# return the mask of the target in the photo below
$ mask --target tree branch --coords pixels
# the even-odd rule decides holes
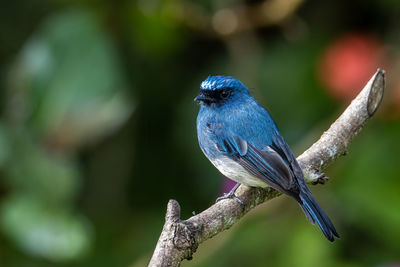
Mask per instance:
[[[190,259],[200,243],[229,228],[251,209],[267,200],[277,197],[281,193],[271,188],[253,188],[241,185],[234,194],[246,204],[243,208],[237,201],[230,199],[223,200],[213,205],[204,211],[186,220],[180,220],[180,207],[177,201],[171,199],[168,204],[165,224],[150,262],[148,266],[179,266],[181,261],[185,259]],[[383,97],[385,82],[384,71],[379,69],[364,88],[343,113],[317,141],[297,159],[305,174],[306,182],[315,184],[319,182],[323,183],[326,179],[321,172],[337,158],[347,153],[347,149],[352,139],[357,135],[368,120],[376,112]]]

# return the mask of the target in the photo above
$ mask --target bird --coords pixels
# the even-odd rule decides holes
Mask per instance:
[[[201,82],[199,93],[195,99],[201,106],[196,120],[198,140],[201,150],[216,168],[225,176],[237,182],[236,186],[226,196],[216,199],[233,198],[244,205],[243,201],[234,195],[236,189],[242,184],[252,187],[271,187],[284,194],[288,195],[296,200],[311,223],[317,224],[328,240],[332,242],[339,236],[333,224],[314,198],[305,181],[303,173],[293,153],[281,134],[276,124],[266,109],[253,98],[246,86],[236,78],[229,76],[210,76]]]

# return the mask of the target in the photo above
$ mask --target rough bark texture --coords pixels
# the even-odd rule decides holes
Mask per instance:
[[[246,204],[243,208],[237,201],[230,199],[223,200],[213,205],[204,211],[186,220],[180,220],[180,207],[177,201],[169,200],[164,226],[153,255],[148,266],[179,266],[181,261],[185,259],[191,259],[199,244],[224,230],[228,229],[251,209],[267,200],[277,197],[281,194],[272,188],[263,189],[259,188],[253,188],[241,185],[234,194]],[[308,183],[324,183],[327,179],[321,172],[337,158],[347,153],[347,149],[352,139],[357,135],[368,120],[376,111],[383,97],[385,80],[384,71],[378,70],[364,88],[343,113],[318,140],[297,159],[305,174]]]

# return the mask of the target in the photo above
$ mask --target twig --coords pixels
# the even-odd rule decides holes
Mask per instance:
[[[180,207],[177,201],[171,199],[168,204],[165,224],[150,262],[148,266],[179,266],[181,261],[185,259],[190,259],[200,243],[229,228],[251,209],[267,200],[277,197],[281,194],[272,188],[263,189],[259,188],[252,188],[241,185],[234,194],[246,203],[244,209],[236,200],[228,199],[218,202],[202,212],[186,220],[180,220]],[[347,153],[347,149],[352,139],[357,135],[368,120],[376,112],[383,97],[385,81],[384,71],[379,69],[364,88],[343,113],[323,134],[320,139],[301,155],[297,159],[305,174],[308,183],[317,183],[324,176],[320,173],[337,158]]]

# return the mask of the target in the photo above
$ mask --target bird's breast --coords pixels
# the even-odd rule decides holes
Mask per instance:
[[[240,164],[233,160],[228,157],[223,156],[215,159],[210,159],[213,165],[225,176],[230,179],[242,184],[253,187],[260,187],[264,188],[269,186],[260,179],[254,176],[244,169]]]
[[[219,136],[225,132],[230,131],[230,129],[227,125],[226,117],[204,109],[201,109],[197,119],[197,124],[198,140],[201,148],[204,154],[221,173],[227,177],[239,183],[254,187],[267,187],[268,185],[260,179],[251,174],[238,163],[223,152],[218,149],[217,145]],[[229,120],[229,124],[233,122]],[[239,125],[243,127],[246,125]]]

